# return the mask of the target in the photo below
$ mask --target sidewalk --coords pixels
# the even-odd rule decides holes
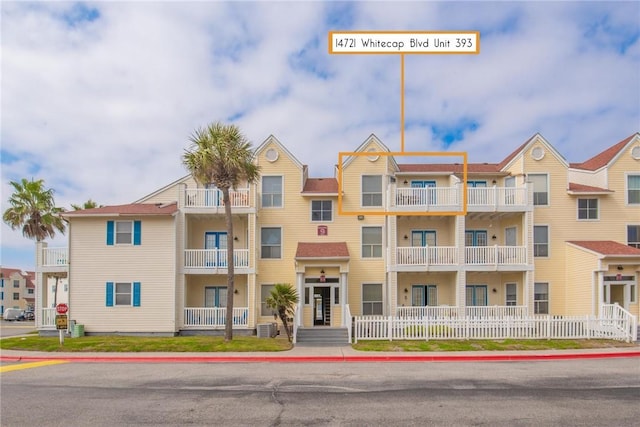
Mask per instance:
[[[1,362],[60,360],[72,362],[153,363],[247,363],[266,362],[289,363],[332,362],[471,362],[528,361],[619,358],[640,358],[640,346],[628,347],[575,350],[513,351],[451,352],[365,352],[355,350],[349,346],[342,347],[295,347],[291,350],[280,352],[254,352],[236,353],[226,352],[204,353],[93,353],[36,352],[8,350],[2,350],[0,357]]]

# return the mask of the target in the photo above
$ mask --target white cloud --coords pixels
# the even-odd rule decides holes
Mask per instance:
[[[329,176],[340,151],[352,151],[373,132],[392,150],[400,149],[400,59],[396,56],[366,55],[328,55],[326,43],[328,30],[481,30],[481,54],[405,56],[405,147],[409,152],[446,149],[435,129],[471,121],[478,125],[449,148],[469,152],[470,161],[497,162],[538,131],[571,161],[581,161],[640,129],[640,89],[640,5],[636,2],[226,2],[107,2],[76,4],[61,2],[2,2],[2,210],[6,209],[10,180],[35,176],[54,188],[59,206],[81,203],[90,198],[102,204],[127,204],[187,173],[179,161],[192,130],[211,121],[235,119],[256,146],[273,133],[304,163],[310,166],[310,176]],[[33,243],[2,225],[2,255],[30,247]]]

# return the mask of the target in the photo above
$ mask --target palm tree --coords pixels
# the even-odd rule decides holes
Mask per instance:
[[[81,205],[71,204],[72,209],[76,210],[94,209],[92,208],[102,207],[99,204],[91,199],[88,200]]]
[[[56,232],[65,233],[66,224],[60,214],[65,210],[54,205],[53,189],[44,189],[44,179],[27,181],[24,177],[20,182],[11,181],[10,185],[14,187],[14,192],[9,199],[10,206],[3,214],[3,220],[13,230],[22,227],[22,232],[25,237],[41,242],[48,237],[53,238]]]
[[[275,311],[274,317],[279,317],[283,324],[283,327],[286,331],[289,342],[292,341],[291,331],[289,330],[288,319],[294,316],[295,307],[299,299],[297,292],[290,284],[275,284],[270,295],[265,302],[267,306]]]
[[[225,125],[218,122],[196,130],[190,138],[191,145],[182,156],[183,163],[200,185],[214,184],[222,192],[225,211],[225,215],[228,240],[227,245],[227,306],[225,326],[225,341],[231,341],[233,336],[234,259],[233,254],[234,248],[232,214],[230,196],[230,189],[235,188],[242,182],[255,183],[259,177],[259,166],[253,163],[253,153],[250,143],[236,125]]]

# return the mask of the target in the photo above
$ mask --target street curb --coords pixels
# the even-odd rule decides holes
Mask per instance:
[[[640,357],[640,351],[626,352],[587,353],[551,354],[511,354],[479,355],[357,355],[331,356],[191,356],[59,356],[32,356],[26,355],[0,356],[0,362],[31,362],[47,360],[58,360],[79,363],[334,363],[339,362],[362,363],[395,362],[504,362],[527,361],[573,360],[588,359],[629,358]]]

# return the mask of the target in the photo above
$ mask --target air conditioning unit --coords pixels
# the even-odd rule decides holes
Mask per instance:
[[[272,337],[272,332],[273,324],[271,323],[265,323],[261,324],[257,324],[257,337],[260,338],[268,338]]]

